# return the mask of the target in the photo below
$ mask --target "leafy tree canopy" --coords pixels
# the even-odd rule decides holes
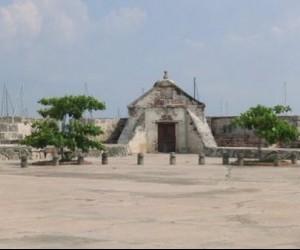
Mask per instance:
[[[63,158],[63,148],[67,147],[70,150],[74,152],[78,148],[87,153],[90,148],[95,148],[101,150],[104,148],[101,142],[91,139],[92,137],[97,136],[103,133],[100,127],[96,126],[93,124],[84,121],[83,117],[84,111],[90,111],[105,110],[105,104],[90,96],[66,96],[59,98],[41,99],[38,103],[49,107],[38,110],[38,111],[44,119],[33,123],[32,127],[33,131],[31,135],[25,137],[21,143],[30,146],[37,148],[43,148],[47,146],[54,146],[60,149]],[[65,124],[68,116],[70,119],[69,124]]]
[[[238,117],[234,119],[233,124],[247,129],[254,130],[255,134],[260,138],[264,138],[269,144],[273,144],[277,142],[281,142],[288,143],[297,139],[299,135],[297,128],[293,126],[286,121],[279,118],[278,115],[279,115],[292,110],[289,106],[285,106],[279,105],[272,107],[267,107],[262,105],[258,105],[258,106],[250,108],[247,112],[243,113]]]
[[[49,117],[58,120],[63,120],[67,114],[70,118],[78,119],[82,118],[85,111],[90,111],[103,110],[106,108],[104,103],[99,101],[93,97],[82,95],[77,96],[67,96],[60,98],[54,98],[46,99],[44,98],[39,101],[39,103],[45,106],[50,106],[49,108],[45,108],[37,111],[41,114],[41,116],[45,118]]]
[[[38,120],[33,123],[32,128],[34,132],[29,136],[26,136],[21,142],[22,144],[31,146],[35,148],[44,148],[49,145],[57,147],[61,147],[63,138],[63,136],[60,132],[59,127],[56,121],[51,119],[46,119],[48,120]]]

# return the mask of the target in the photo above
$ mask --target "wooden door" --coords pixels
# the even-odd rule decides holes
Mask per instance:
[[[168,153],[177,151],[176,150],[176,136],[175,127],[176,129],[175,123],[159,123],[158,126],[158,152]]]

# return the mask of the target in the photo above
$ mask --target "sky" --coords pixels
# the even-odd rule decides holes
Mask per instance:
[[[237,115],[258,104],[271,106],[280,104],[291,106],[293,115],[300,115],[300,107],[298,97],[300,93],[300,1],[296,0],[0,0],[0,78],[1,110],[5,105],[5,96],[4,85],[8,90],[11,102],[16,114],[22,113],[21,107],[26,108],[29,116],[37,116],[36,110],[41,108],[37,101],[44,97],[48,98],[69,95],[89,94],[106,103],[106,110],[95,114],[98,118],[127,117],[127,106],[145,92],[152,88],[155,82],[163,78],[165,69],[170,77],[182,89],[193,96],[194,78],[197,85],[197,95],[200,101],[206,103],[206,116]]]

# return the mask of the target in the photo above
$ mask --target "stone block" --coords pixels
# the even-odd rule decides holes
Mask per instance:
[[[13,120],[14,123],[21,123],[23,119],[21,118],[23,117],[14,117]]]
[[[109,157],[121,156],[128,156],[129,154],[129,149],[127,145],[111,144],[105,144],[105,150],[106,150]]]
[[[7,132],[8,130],[8,124],[1,124],[0,122],[0,132]]]
[[[17,140],[23,140],[25,136],[21,134],[17,134]]]
[[[8,142],[13,142],[18,141],[18,134],[14,132],[5,132],[7,133],[3,133],[5,134],[5,139],[3,139],[9,143],[7,144],[11,144]]]
[[[18,132],[18,125],[16,124],[13,124],[9,125],[9,132]]]
[[[13,123],[13,118],[8,116],[6,117],[1,117],[0,119],[0,123],[9,123],[9,124]]]
[[[6,133],[0,133],[0,141],[2,141],[6,139]]]

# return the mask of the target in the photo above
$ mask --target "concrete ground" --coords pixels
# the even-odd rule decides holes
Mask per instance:
[[[0,248],[33,248],[37,249],[48,248],[60,249],[65,248],[140,248],[223,248],[300,248],[300,167],[229,167],[221,165],[221,159],[214,158],[206,159],[207,165],[197,166],[197,155],[177,155],[177,166],[169,166],[169,155],[159,154],[157,155],[146,155],[144,166],[136,166],[136,156],[121,158],[110,158],[108,166],[102,166],[99,159],[89,159],[93,164],[81,166],[40,167],[30,166],[26,169],[21,169],[19,162],[0,162]]]

